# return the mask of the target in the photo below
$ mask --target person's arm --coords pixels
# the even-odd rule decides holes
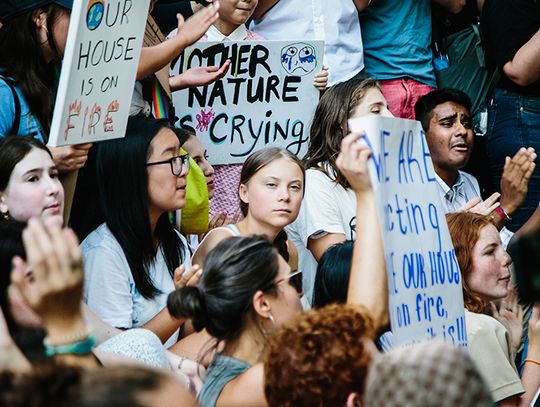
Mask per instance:
[[[31,371],[31,365],[22,352],[14,342],[11,336],[1,308],[0,309],[0,371],[6,370],[18,373],[25,373]]]
[[[368,168],[368,162],[371,152],[365,144],[356,143],[361,135],[351,134],[343,139],[340,153],[336,162],[339,169],[347,179],[355,193],[357,201],[356,218],[361,227],[357,231],[353,254],[347,300],[347,304],[361,305],[366,307],[371,313],[377,330],[387,325],[389,320],[388,309],[388,291],[382,234],[380,229],[374,192],[371,185]]]
[[[529,322],[529,326],[528,330],[529,336],[529,345],[521,381],[526,392],[519,396],[515,396],[505,399],[497,404],[501,407],[530,407],[534,397],[540,386],[540,323],[538,306],[533,306],[532,313]]]
[[[11,275],[12,284],[18,289],[27,303],[41,319],[47,334],[47,348],[56,352],[54,357],[64,363],[90,369],[97,368],[97,361],[91,353],[91,337],[81,311],[81,304],[83,284],[83,271],[82,258],[77,239],[72,230],[63,230],[55,222],[48,220],[44,222],[33,217],[22,234],[27,258],[26,262],[18,256],[13,259],[14,266]],[[87,352],[82,355],[74,351],[78,345],[80,353],[85,351],[81,349],[82,346]],[[25,271],[29,269],[33,271],[31,277]]]
[[[179,56],[185,48],[200,39],[212,24],[217,20],[218,16],[219,2],[216,2],[198,12],[184,22],[184,18],[179,14],[177,15],[178,23],[178,29],[176,35],[160,44],[149,47],[143,47],[141,51],[141,55],[137,71],[136,80],[140,80],[145,77],[155,73],[164,67],[174,59]]]
[[[313,255],[318,263],[320,259],[329,248],[334,245],[346,241],[345,235],[341,233],[329,233],[319,238],[308,238],[307,248]]]
[[[208,85],[224,77],[227,73],[231,62],[228,58],[221,67],[214,66],[206,67],[195,67],[187,70],[181,74],[173,76],[169,78],[169,83],[171,91],[176,91],[182,89]]]
[[[204,262],[207,254],[222,240],[228,237],[232,237],[232,232],[225,228],[218,228],[210,231],[206,235],[195,251],[193,255],[191,260],[193,264],[197,264],[204,268]]]
[[[147,322],[141,326],[141,328],[148,329],[158,336],[164,344],[178,328],[184,324],[185,319],[177,319],[171,316],[166,306],[161,311]],[[179,289],[185,286],[192,286],[198,284],[198,283],[202,270],[198,265],[194,265],[190,270],[185,270],[185,266],[181,266],[176,269],[174,275],[174,281],[175,289]]]
[[[527,194],[529,181],[532,174],[535,168],[535,160],[537,156],[533,148],[526,149],[522,147],[512,158],[506,157],[500,184],[501,192],[500,205],[503,210],[511,217],[523,203]],[[507,220],[494,212],[494,222],[499,230],[503,227]]]
[[[465,5],[467,0],[434,0],[435,2],[452,13],[456,14],[460,13],[463,9]]]
[[[503,72],[508,78],[518,85],[525,86],[532,84],[540,79],[540,65],[538,62],[540,59],[540,30],[534,34],[532,38],[521,47],[510,61],[506,62],[503,66]]]
[[[263,17],[271,8],[277,4],[280,0],[259,0],[257,6],[254,11],[252,15],[253,20],[254,19],[259,19]]]

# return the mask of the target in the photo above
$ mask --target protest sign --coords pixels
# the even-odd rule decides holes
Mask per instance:
[[[366,134],[360,141],[368,144],[372,151],[372,157],[369,164],[372,183],[376,194],[379,217],[383,236],[388,277],[390,320],[396,344],[405,345],[436,337],[461,347],[467,346],[461,276],[457,260],[449,233],[437,186],[434,169],[423,131],[419,122],[409,120],[378,117],[367,117],[349,120],[350,130]]]
[[[82,0],[74,2],[52,123],[49,143],[52,147],[84,143],[123,137],[125,132],[145,28],[150,0]]]
[[[299,156],[303,156],[307,150],[310,123],[319,98],[319,92],[313,85],[314,75],[322,69],[323,41],[250,41],[228,42],[200,42],[186,49],[172,73],[184,72],[190,68],[204,66],[220,66],[228,59],[232,60],[229,72],[225,77],[207,86],[182,90],[173,94],[174,105],[179,119],[178,126],[191,129],[201,140],[208,152],[208,159],[213,164],[243,163],[246,157],[255,151],[268,146],[284,147]]]

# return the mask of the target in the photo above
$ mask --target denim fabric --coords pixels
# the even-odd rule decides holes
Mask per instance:
[[[495,189],[500,191],[500,183],[506,155],[511,157],[522,147],[532,147],[540,153],[540,98],[532,97],[499,89],[495,89],[493,98],[488,108],[488,127],[486,148],[490,169],[493,179]],[[507,227],[514,232],[525,223],[535,210],[540,200],[540,170],[537,166],[530,180],[528,194],[522,206],[513,216],[512,221],[508,222]]]

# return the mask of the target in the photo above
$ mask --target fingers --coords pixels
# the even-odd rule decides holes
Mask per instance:
[[[227,223],[227,214],[223,212],[222,212],[213,217],[209,223],[209,230],[214,228],[221,227]]]
[[[199,278],[202,273],[201,267],[197,265],[193,265],[190,270],[186,270],[184,265],[180,265],[175,271],[174,276],[174,280],[175,288],[178,289],[188,286],[192,286],[198,284]]]
[[[193,265],[191,271],[190,269],[191,274],[188,278],[186,285],[189,286],[194,286],[198,284],[203,271],[201,267],[198,265]]]
[[[178,23],[177,24],[179,30],[183,25],[185,21],[185,20],[182,14],[178,13],[176,15]]]
[[[482,201],[480,197],[474,197],[459,209],[458,212],[463,212],[468,211],[473,208]]]
[[[229,59],[227,59],[223,65],[223,66],[219,68],[219,70],[215,73],[217,73],[217,77],[218,79],[224,77],[227,73],[231,64],[231,60]]]

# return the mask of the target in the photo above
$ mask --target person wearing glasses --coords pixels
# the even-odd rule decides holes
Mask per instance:
[[[167,303],[171,315],[180,318],[190,318],[196,330],[206,329],[215,340],[215,346],[204,350],[201,356],[217,350],[212,362],[208,368],[198,400],[201,406],[267,406],[269,401],[265,396],[265,377],[269,374],[263,364],[265,354],[285,327],[298,322],[302,312],[300,297],[303,293],[298,272],[294,272],[266,237],[254,236],[250,237],[229,237],[219,242],[206,256],[204,271],[197,286],[181,288],[169,296]],[[349,182],[357,197],[356,216],[363,221],[363,227],[359,231],[354,245],[349,287],[346,303],[350,306],[358,306],[370,323],[371,329],[359,330],[358,343],[388,324],[388,296],[382,239],[376,212],[375,196],[370,183],[367,163],[370,155],[368,147],[357,142],[361,135],[351,134],[345,138],[336,164]],[[249,210],[261,204],[250,195]],[[250,187],[255,187],[258,182],[256,178],[252,178]],[[315,349],[313,359],[320,358]],[[315,405],[335,405],[321,403]]]
[[[101,142],[97,152],[97,169],[99,200],[104,219],[103,223],[87,236],[81,245],[85,267],[84,301],[99,317],[112,326],[122,329],[141,327],[153,331],[168,347],[177,340],[179,328],[183,321],[172,318],[165,307],[167,295],[175,289],[175,284],[183,284],[197,273],[196,267],[192,269],[186,241],[173,227],[168,218],[168,212],[185,207],[186,176],[189,169],[188,155],[179,155],[180,147],[179,139],[173,131],[155,119],[138,116],[129,119],[125,138]]]
[[[291,317],[302,311],[300,297],[303,292],[300,272],[292,272],[291,268],[268,239],[261,235],[248,237],[228,237],[217,244],[207,255],[204,270],[198,285],[182,288],[169,295],[167,305],[171,315],[180,318],[190,318],[194,327],[198,331],[205,329],[214,339],[209,351],[216,352],[205,376],[198,400],[201,406],[215,406],[218,399],[225,401],[232,396],[241,394],[247,391],[244,373],[259,362],[269,338],[278,327],[289,321]]]

